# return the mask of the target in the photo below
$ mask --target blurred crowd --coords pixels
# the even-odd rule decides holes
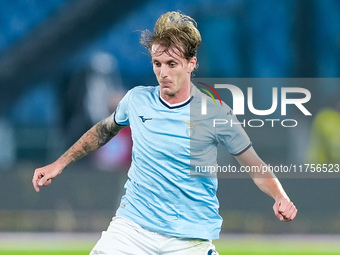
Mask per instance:
[[[67,59],[59,64],[51,74],[49,79],[40,80],[36,78],[20,84],[22,88],[10,94],[11,103],[0,109],[0,169],[11,169],[18,161],[29,160],[40,163],[50,161],[71,144],[87,129],[115,109],[117,103],[127,90],[136,85],[156,85],[147,54],[138,43],[140,31],[144,29],[152,30],[151,25],[160,14],[170,10],[180,10],[194,17],[202,34],[203,43],[198,53],[199,68],[195,77],[247,77],[276,78],[302,77],[306,78],[327,77],[338,77],[340,73],[340,2],[336,0],[298,0],[255,0],[167,1],[146,1],[136,9],[125,14],[122,8],[120,19],[100,35],[87,41],[86,46],[75,47]],[[85,5],[86,1],[70,0],[17,0],[15,1],[2,1],[0,11],[1,22],[0,33],[0,60],[13,48],[31,38],[37,33],[39,27],[64,13],[79,2]],[[115,157],[116,148],[131,148],[131,143],[127,138],[116,138],[118,146],[110,145],[92,158],[93,162],[101,162],[100,167],[107,169],[121,161],[124,169],[130,160]],[[315,93],[325,99],[325,107],[333,106],[340,92],[338,84],[317,87]],[[0,84],[2,90],[6,90],[6,84]],[[123,135],[129,137],[128,129]],[[126,151],[126,159],[131,154]],[[63,31],[67,27],[59,27]],[[81,28],[86,32],[86,26]],[[48,36],[43,40],[49,40]]]

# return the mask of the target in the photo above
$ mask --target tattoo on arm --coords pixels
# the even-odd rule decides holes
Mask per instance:
[[[114,123],[112,115],[108,118],[101,121],[95,125],[80,138],[69,150],[65,152],[61,158],[64,158],[66,163],[65,167],[85,156],[91,152],[101,147],[111,140],[122,128]]]
[[[105,124],[105,120],[100,122],[96,125],[96,129],[98,136],[98,146],[100,147],[104,145],[113,138],[114,135],[110,130],[109,126],[106,122]],[[85,147],[84,149],[86,150]]]
[[[67,151],[63,156],[63,157],[67,157],[69,156],[71,160],[67,163],[66,167],[72,163],[85,156],[86,154],[86,153],[82,151],[70,152],[72,151]]]

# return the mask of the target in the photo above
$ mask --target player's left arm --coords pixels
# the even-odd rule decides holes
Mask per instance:
[[[273,208],[275,215],[282,221],[290,221],[294,219],[297,213],[297,210],[295,206],[290,200],[276,176],[268,171],[264,171],[262,170],[266,165],[256,153],[252,146],[250,148],[241,154],[242,155],[235,156],[240,165],[245,166],[257,166],[261,171],[255,171],[249,173],[255,184],[264,192],[273,198],[275,201]]]

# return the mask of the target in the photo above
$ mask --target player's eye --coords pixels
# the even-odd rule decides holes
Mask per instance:
[[[155,67],[160,67],[161,65],[158,61],[154,61],[153,64]]]
[[[176,65],[176,63],[174,62],[170,62],[169,65],[171,67],[175,67]]]

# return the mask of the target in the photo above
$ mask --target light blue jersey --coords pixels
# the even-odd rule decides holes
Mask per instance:
[[[132,162],[128,175],[129,179],[125,185],[126,193],[123,197],[116,215],[124,217],[151,231],[182,238],[218,239],[221,226],[222,219],[218,213],[219,204],[216,196],[217,184],[217,178],[194,178],[190,176],[190,170],[191,164],[216,164],[217,147],[219,143],[225,144],[232,155],[248,149],[251,143],[242,128],[232,128],[228,127],[214,128],[208,124],[197,125],[197,133],[193,134],[195,128],[192,125],[190,108],[194,105],[200,106],[201,92],[193,85],[190,100],[179,105],[171,106],[161,99],[159,86],[156,87],[136,87],[129,91],[118,105],[115,115],[115,122],[120,125],[130,125],[133,141]],[[231,109],[223,103],[223,106],[215,106],[212,112],[217,119],[222,117],[236,118],[232,115],[226,115]],[[190,146],[194,135],[204,138],[195,140],[195,146]],[[212,104],[208,101],[208,107],[212,108]],[[211,121],[210,117],[205,119]]]

